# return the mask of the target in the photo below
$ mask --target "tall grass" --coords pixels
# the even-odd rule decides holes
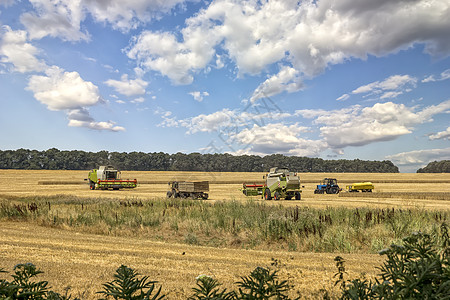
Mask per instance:
[[[362,253],[374,253],[391,243],[399,241],[412,231],[421,231],[433,232],[441,223],[449,221],[449,212],[414,209],[336,208],[316,209],[298,206],[292,207],[276,206],[250,200],[246,202],[231,201],[210,203],[206,201],[190,200],[166,199],[142,201],[138,199],[118,200],[109,200],[90,198],[79,198],[72,196],[44,197],[5,199],[0,202],[0,220],[16,220],[32,222],[45,226],[63,227],[72,230],[119,236],[138,236],[151,239],[207,246],[300,251]]]

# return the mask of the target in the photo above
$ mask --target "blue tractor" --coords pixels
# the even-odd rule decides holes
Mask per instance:
[[[321,184],[317,185],[317,187],[314,192],[314,194],[322,194],[326,193],[327,194],[337,194],[343,189],[340,189],[337,183],[337,179],[333,178],[325,178]]]

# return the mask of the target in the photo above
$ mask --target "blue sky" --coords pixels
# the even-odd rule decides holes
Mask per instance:
[[[228,153],[266,155],[275,153],[333,159],[391,160],[404,172],[412,172],[432,161],[450,158],[450,1],[437,0],[391,1],[387,0],[247,1],[218,0],[214,1],[84,0],[0,0],[0,125],[3,129],[0,144],[2,150],[22,148],[44,150],[54,147],[62,150],[113,151]]]

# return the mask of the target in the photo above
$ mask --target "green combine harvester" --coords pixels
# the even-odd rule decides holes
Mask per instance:
[[[110,189],[117,190],[125,188],[135,188],[137,185],[137,180],[135,179],[129,180],[131,179],[121,179],[121,172],[112,166],[101,166],[97,169],[94,169],[90,171],[88,175],[88,179],[84,179],[89,181],[90,189],[93,190],[98,189],[105,190]]]
[[[262,178],[266,180],[264,184],[248,184],[244,183],[242,191],[247,196],[256,196],[260,195],[262,197],[266,200],[271,200],[272,198],[275,200],[279,200],[283,198],[286,200],[296,199],[294,200],[301,200],[300,178],[297,173],[291,172],[286,168],[279,168],[275,167],[270,169],[269,173]]]

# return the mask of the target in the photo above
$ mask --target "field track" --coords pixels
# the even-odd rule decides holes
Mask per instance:
[[[124,264],[137,270],[140,274],[150,276],[150,280],[157,280],[161,282],[168,299],[186,299],[195,285],[195,277],[201,274],[212,275],[223,283],[225,287],[231,287],[233,282],[239,280],[239,276],[248,275],[256,266],[269,266],[272,258],[280,259],[285,266],[280,273],[286,280],[289,272],[296,287],[301,290],[303,295],[313,297],[322,288],[332,289],[333,283],[333,276],[336,272],[334,258],[337,254],[278,252],[210,248],[150,241],[131,238],[123,238],[71,232],[63,229],[47,228],[19,222],[2,222],[0,228],[0,266],[10,271],[16,263],[32,262],[45,272],[38,278],[48,280],[56,291],[63,292],[64,287],[71,286],[72,295],[83,295],[84,300],[97,298],[94,292],[101,290],[101,284],[111,280],[116,268]],[[382,260],[379,255],[341,254],[347,261],[348,276],[357,277],[363,272],[370,276],[376,274],[375,266],[380,264]]]

